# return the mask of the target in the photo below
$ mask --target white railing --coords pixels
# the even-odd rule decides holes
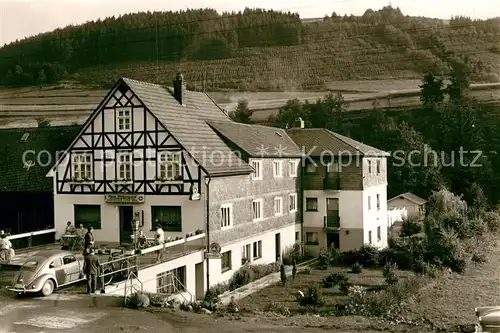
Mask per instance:
[[[153,252],[164,249],[170,247],[182,244],[203,238],[205,237],[205,233],[200,234],[196,235],[190,237],[184,238],[178,240],[168,241],[163,244],[153,246],[145,249],[142,249],[138,252],[141,254],[145,254]]]
[[[57,229],[53,228],[52,229],[40,230],[38,231],[30,232],[19,234],[7,236],[6,238],[10,240],[18,239],[27,237],[31,237],[44,234],[55,233]]]

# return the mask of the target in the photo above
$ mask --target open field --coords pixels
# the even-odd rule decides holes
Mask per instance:
[[[328,84],[330,90],[315,92],[288,91],[282,92],[215,92],[211,93],[215,101],[228,111],[233,111],[239,99],[248,99],[250,109],[254,111],[254,120],[264,120],[276,112],[288,100],[296,98],[300,100],[314,101],[325,96],[328,92],[341,93],[349,104],[349,110],[373,109],[375,103],[376,108],[415,106],[420,104],[418,87],[420,80],[373,80],[361,81],[333,81]],[[0,88],[0,120],[0,127],[16,127],[37,126],[36,118],[48,119],[54,125],[67,125],[73,123],[82,123],[95,108],[106,94],[107,90],[86,87],[82,85],[73,83],[56,86],[21,88]],[[473,86],[473,96],[483,101],[495,101],[500,100],[500,83],[492,84],[477,84]]]

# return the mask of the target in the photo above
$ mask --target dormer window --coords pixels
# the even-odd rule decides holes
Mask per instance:
[[[125,107],[123,108],[118,108],[116,109],[117,125],[117,130],[120,131],[125,131],[130,130],[131,126],[131,108],[129,107]]]

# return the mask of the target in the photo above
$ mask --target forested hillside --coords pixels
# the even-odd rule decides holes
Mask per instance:
[[[390,77],[414,77],[427,70],[446,71],[450,61],[458,55],[468,55],[476,65],[477,80],[498,80],[500,53],[500,19],[477,21],[462,17],[454,18],[450,21],[404,16],[399,9],[385,7],[378,11],[368,10],[360,17],[333,14],[322,21],[304,24],[298,14],[252,9],[236,13],[219,13],[211,9],[190,10],[181,12],[162,12],[129,14],[56,30],[9,44],[0,49],[0,83],[10,85],[27,85],[51,83],[70,76],[86,83],[108,84],[123,75],[145,80],[167,83],[180,69],[195,88],[226,89],[319,89],[332,80]]]

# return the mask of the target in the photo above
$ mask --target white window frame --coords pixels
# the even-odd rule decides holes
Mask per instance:
[[[252,249],[251,248],[251,244],[247,244],[242,246],[242,264],[244,259],[246,259],[248,263],[252,261],[252,257],[251,253]]]
[[[373,170],[372,169],[372,161],[370,160],[366,161],[368,162],[368,173],[371,174]]]
[[[230,229],[233,225],[233,219],[232,204],[222,204],[220,207],[220,213],[221,215],[220,220],[221,230]],[[224,213],[225,210],[228,213]]]
[[[376,194],[376,201],[377,211],[380,211],[381,207],[381,205],[380,194]]]
[[[368,202],[368,210],[371,210],[371,196],[368,196],[368,200],[367,198]]]
[[[283,215],[283,198],[281,197],[275,197],[274,200],[274,212],[275,216],[278,216]]]
[[[254,172],[252,174],[252,180],[262,180],[262,160],[253,160],[249,163],[251,163],[252,168],[254,168]]]
[[[289,177],[291,178],[295,178],[297,177],[297,173],[298,163],[297,161],[289,161]]]
[[[74,152],[71,154],[72,170],[72,178],[77,181],[90,180],[92,179],[93,171],[93,154],[89,152]]]
[[[168,151],[164,150],[158,152],[157,160],[158,166],[158,174],[159,180],[166,181],[182,181],[182,152],[180,151]],[[177,173],[175,171],[175,166],[178,168]],[[171,168],[169,171],[169,166]],[[180,177],[181,179],[176,179]]]
[[[377,229],[377,241],[380,242],[382,238],[381,235],[381,226],[378,226]]]
[[[274,160],[273,163],[273,177],[276,178],[282,178],[283,176],[283,164],[281,160]],[[279,174],[278,172],[279,170]]]
[[[292,213],[297,211],[297,193],[290,193],[289,196],[289,212]],[[292,204],[293,202],[293,206],[292,208]]]
[[[253,260],[257,260],[262,258],[262,240],[258,240],[260,241],[253,242],[252,247],[252,256]]]
[[[123,152],[118,151],[116,155],[117,172],[116,179],[118,181],[131,181],[132,179],[133,157],[133,153],[128,151],[125,152],[121,151]],[[125,159],[128,158],[128,161],[125,161],[121,159]],[[122,176],[122,171],[124,174],[123,178]],[[122,169],[123,166],[123,171]]]
[[[117,107],[116,110],[116,123],[117,131],[121,132],[122,131],[127,131],[131,130],[132,114],[132,107]]]
[[[263,199],[257,199],[252,201],[252,220],[255,221],[259,221],[263,219],[263,213],[264,211],[263,206],[264,202]],[[258,204],[259,212],[258,210],[258,215],[256,218],[256,212],[254,208],[255,204]]]
[[[381,172],[381,161],[382,160],[378,159],[376,161],[376,168],[377,174],[380,174]]]

